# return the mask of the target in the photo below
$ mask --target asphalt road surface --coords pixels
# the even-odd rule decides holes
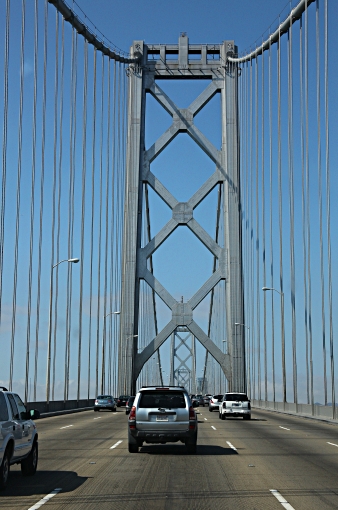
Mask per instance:
[[[338,425],[253,409],[251,422],[233,418],[225,421],[219,420],[217,412],[210,413],[207,408],[201,407],[198,414],[199,424],[197,455],[188,455],[185,446],[181,443],[142,446],[138,454],[129,454],[127,447],[127,417],[121,408],[115,413],[104,411],[97,413],[91,411],[45,419],[37,421],[39,433],[39,464],[36,476],[23,478],[19,466],[12,466],[8,488],[0,494],[0,509],[49,510],[140,510],[221,509],[322,510],[338,508]]]

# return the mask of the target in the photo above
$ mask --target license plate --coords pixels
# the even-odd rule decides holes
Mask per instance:
[[[166,415],[157,415],[156,417],[156,421],[168,421],[168,416]]]

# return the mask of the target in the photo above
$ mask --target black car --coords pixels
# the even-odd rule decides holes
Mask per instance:
[[[135,396],[130,396],[127,403],[126,404],[126,409],[125,411],[127,415],[129,414],[135,398]]]
[[[117,402],[117,407],[126,406],[127,403],[130,396],[128,395],[122,395],[118,397]]]

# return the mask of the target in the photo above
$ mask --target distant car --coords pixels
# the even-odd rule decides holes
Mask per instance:
[[[126,407],[125,411],[127,415],[129,414],[132,406],[135,399],[135,396],[130,396],[127,403],[126,402]]]
[[[204,405],[209,405],[210,400],[211,396],[206,395],[203,397],[204,403]]]
[[[116,412],[116,403],[114,399],[111,395],[98,395],[96,399],[95,400],[94,407],[94,411],[98,412],[101,409],[107,409],[113,412]]]
[[[197,440],[197,429],[198,425],[196,413],[191,404],[190,398],[184,387],[175,386],[169,387],[145,387],[140,389],[135,398],[128,420],[128,449],[130,453],[137,453],[140,447],[145,443],[153,443],[162,444],[176,442],[180,441],[186,445],[189,454],[193,454],[196,452]]]
[[[222,401],[223,397],[223,394],[216,394],[211,397],[209,403],[209,411],[211,412],[215,410],[219,411],[219,405]]]
[[[219,417],[223,420],[230,417],[243,417],[243,419],[250,420],[251,418],[251,408],[250,401],[245,393],[240,393],[231,392],[224,394],[222,401],[219,406]]]
[[[205,406],[204,397],[201,395],[197,395],[197,398],[196,396],[198,403],[199,406],[203,406],[203,407]]]
[[[29,476],[34,475],[37,469],[38,459],[38,434],[34,420],[40,418],[40,413],[36,410],[28,411],[19,396],[15,393],[8,391],[5,387],[0,387],[0,428],[1,432],[0,437],[0,491],[6,488],[11,465],[16,464],[21,464],[21,471],[24,476]]]
[[[122,395],[118,397],[117,402],[117,407],[125,406],[127,403],[130,396],[128,395]]]
[[[198,407],[199,405],[199,398],[195,397],[197,396],[193,396],[192,395],[191,400],[193,407]]]

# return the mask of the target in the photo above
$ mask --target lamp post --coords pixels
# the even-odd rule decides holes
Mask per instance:
[[[286,403],[286,376],[285,353],[285,338],[284,315],[284,294],[283,292],[276,289],[275,288],[263,287],[262,290],[265,291],[274,291],[278,293],[281,297],[281,336],[282,358],[282,368],[283,390],[283,402]]]
[[[51,267],[50,288],[49,314],[48,338],[47,359],[46,389],[46,400],[47,408],[49,407],[50,393],[50,379],[51,357],[51,348],[52,326],[52,311],[53,289],[53,269],[63,262],[74,263],[78,263],[80,259],[78,258],[72,258],[66,259],[60,261]]]
[[[111,315],[119,315],[121,311],[114,311],[116,312],[111,312],[104,316],[103,317],[103,328],[102,349],[102,360],[101,381],[101,393],[103,394],[105,390],[104,386],[105,376],[105,335],[106,327],[105,329],[106,321],[106,317],[110,316]]]

